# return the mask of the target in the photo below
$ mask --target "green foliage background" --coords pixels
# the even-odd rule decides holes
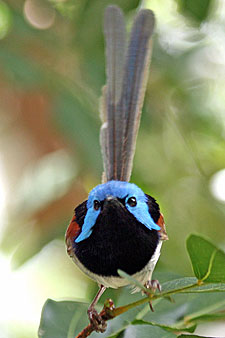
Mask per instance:
[[[8,196],[6,208],[7,219],[2,232],[1,251],[11,257],[12,266],[20,270],[27,266],[27,271],[36,277],[30,283],[39,284],[34,291],[52,298],[80,298],[84,301],[90,301],[96,286],[80,273],[66,256],[63,241],[65,230],[73,212],[73,208],[86,197],[89,190],[101,180],[102,166],[98,137],[100,124],[99,113],[99,98],[105,81],[104,64],[104,46],[102,30],[102,17],[104,8],[110,3],[118,4],[125,11],[128,31],[138,6],[153,8],[157,19],[151,68],[135,158],[132,180],[146,192],[157,198],[163,211],[170,240],[164,244],[155,275],[160,277],[161,271],[170,279],[174,276],[190,276],[191,270],[185,247],[185,239],[192,232],[197,232],[205,235],[222,248],[225,246],[224,225],[225,216],[224,205],[213,196],[210,188],[212,175],[225,168],[224,77],[224,39],[225,11],[221,0],[171,0],[166,2],[131,0],[127,1],[89,0],[44,0],[36,1],[41,8],[47,8],[54,17],[54,21],[48,29],[38,29],[32,25],[24,6],[27,1],[17,0],[0,1],[0,36],[1,40],[0,57],[1,77],[0,82],[1,92],[0,99],[1,133],[2,141],[1,150],[8,188]],[[25,324],[7,330],[9,337],[30,337],[38,329]],[[33,263],[33,270],[29,270],[29,262]]]

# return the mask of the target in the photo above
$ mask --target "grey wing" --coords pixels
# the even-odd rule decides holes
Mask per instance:
[[[125,57],[125,32],[123,15],[117,6],[111,6],[106,9],[105,16],[105,28],[106,50],[107,63],[106,67],[107,79],[107,84],[103,91],[102,109],[103,119],[103,124],[101,132],[101,144],[102,148],[105,173],[105,180],[116,180],[129,181],[131,174],[134,153],[135,151],[136,139],[139,127],[141,113],[147,81],[152,47],[151,38],[154,27],[154,15],[152,11],[148,10],[141,10],[136,17],[132,29],[128,47]]]

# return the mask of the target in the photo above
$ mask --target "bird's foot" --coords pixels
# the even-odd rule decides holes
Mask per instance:
[[[145,286],[150,292],[155,293],[157,289],[160,293],[161,291],[161,286],[158,280],[148,280],[145,284]],[[150,308],[152,312],[154,312],[154,308],[153,307],[152,302],[150,299],[149,304]],[[149,293],[147,292],[146,293],[149,297]]]
[[[98,313],[95,309],[95,308],[90,307],[87,312],[88,314],[89,319],[91,324],[96,332],[100,332],[102,333],[106,331],[107,325],[106,321],[102,318],[102,316],[98,314]]]
[[[146,288],[150,290],[154,293],[156,292],[157,289],[160,293],[162,289],[160,284],[158,280],[148,280],[145,285]]]

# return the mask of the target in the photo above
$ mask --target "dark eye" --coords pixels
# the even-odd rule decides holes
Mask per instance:
[[[131,207],[135,207],[137,204],[136,198],[134,197],[130,197],[127,202]]]
[[[99,210],[99,209],[101,206],[100,202],[98,200],[94,200],[93,206],[96,211]]]

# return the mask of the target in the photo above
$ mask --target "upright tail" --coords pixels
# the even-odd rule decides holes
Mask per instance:
[[[100,140],[102,151],[104,167],[104,174],[103,181],[116,180],[129,181],[131,174],[136,141],[147,82],[152,48],[152,37],[155,21],[153,12],[150,10],[140,10],[136,17],[132,29],[128,46],[126,49],[126,36],[124,18],[123,14],[119,8],[113,5],[106,8],[104,19],[104,29],[106,49],[106,70],[107,80],[106,84],[103,88],[103,93],[101,105],[101,114],[103,122],[100,135]]]

